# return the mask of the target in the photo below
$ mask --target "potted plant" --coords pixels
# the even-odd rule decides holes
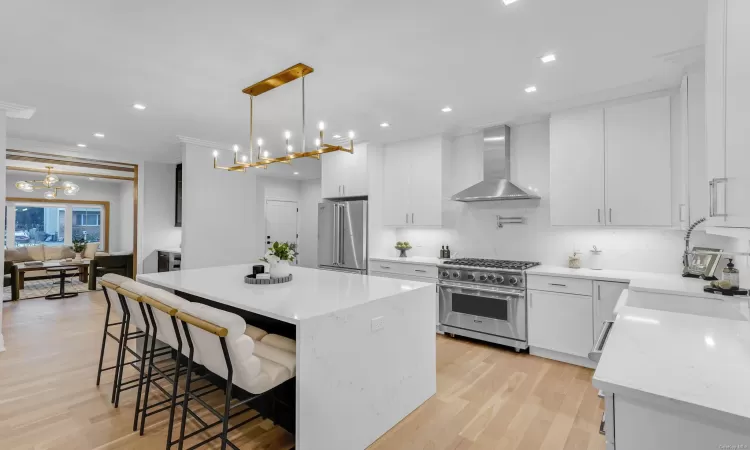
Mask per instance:
[[[271,277],[276,278],[284,277],[290,275],[290,262],[294,261],[296,254],[292,244],[288,243],[281,243],[277,241],[273,243],[271,247],[268,250],[265,257],[264,257],[259,260],[266,262],[270,265],[270,271]]]
[[[72,240],[72,249],[75,253],[74,261],[78,262],[82,260],[82,253],[84,252],[86,245],[85,239],[81,238],[77,238]]]
[[[406,251],[411,249],[412,248],[409,242],[407,241],[403,241],[405,242],[398,241],[396,244],[395,248],[400,251],[400,253],[399,257],[407,257]]]

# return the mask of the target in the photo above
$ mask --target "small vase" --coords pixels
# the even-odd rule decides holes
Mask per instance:
[[[400,250],[400,254],[399,257],[404,258],[408,257],[407,256],[407,249],[398,249]]]
[[[82,261],[82,252],[79,252],[75,253],[75,256],[73,260],[74,262],[78,262]]]
[[[281,261],[275,262],[270,264],[270,274],[272,278],[279,278],[288,276],[290,273],[290,266],[289,261]]]

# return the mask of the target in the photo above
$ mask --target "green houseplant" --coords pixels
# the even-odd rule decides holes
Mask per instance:
[[[81,238],[77,238],[72,240],[72,250],[76,253],[75,260],[79,262],[82,258],[82,254],[84,251],[86,247],[86,243],[85,239]]]
[[[292,244],[286,242],[282,243],[276,241],[268,249],[267,253],[261,260],[268,263],[270,266],[270,273],[272,277],[276,278],[288,276],[290,273],[290,262],[293,262],[297,254]]]
[[[399,257],[407,257],[406,251],[411,249],[412,248],[409,242],[407,241],[403,241],[405,242],[398,241],[395,246],[396,249],[400,251],[400,253]]]

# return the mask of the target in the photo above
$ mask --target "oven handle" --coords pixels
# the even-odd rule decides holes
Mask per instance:
[[[591,360],[595,362],[599,362],[610,331],[614,321],[604,321],[600,334],[591,351],[589,352],[588,357]]]
[[[501,294],[505,295],[509,295],[519,297],[525,296],[525,292],[521,291],[505,290],[497,288],[485,288],[476,286],[457,283],[447,282],[442,282],[438,285],[441,287],[450,287],[464,289],[470,291]]]

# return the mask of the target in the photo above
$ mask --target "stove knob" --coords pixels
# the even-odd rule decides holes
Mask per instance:
[[[475,281],[475,276],[473,274],[469,274],[467,277],[468,280],[471,281]]]
[[[488,274],[487,277],[490,282],[494,281],[496,278],[497,277],[493,274]]]
[[[511,285],[517,285],[519,281],[517,277],[513,276],[511,276],[509,281]]]
[[[504,277],[502,275],[498,275],[497,278],[497,283],[502,284],[504,281]]]
[[[458,279],[460,277],[460,273],[458,271],[454,271],[452,274],[452,277]]]
[[[479,276],[479,281],[483,282],[487,280],[488,279],[487,275],[483,274]]]
[[[444,278],[448,278],[449,276],[449,272],[447,271],[442,271],[441,273],[441,277]]]

